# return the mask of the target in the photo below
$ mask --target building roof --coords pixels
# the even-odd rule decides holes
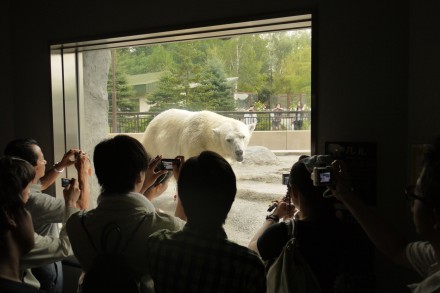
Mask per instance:
[[[132,85],[132,86],[136,85],[149,84],[158,82],[163,73],[164,72],[152,72],[150,73],[141,74],[133,75],[127,75],[127,81],[128,85]]]

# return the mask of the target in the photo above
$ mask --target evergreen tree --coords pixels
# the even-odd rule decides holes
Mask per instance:
[[[137,112],[139,109],[139,104],[138,99],[134,98],[135,94],[133,88],[128,85],[126,75],[122,72],[116,69],[116,81],[115,79],[116,87],[117,112]],[[107,88],[109,104],[109,112],[113,112],[112,101],[113,81],[111,69],[109,77],[107,84]]]
[[[188,109],[193,110],[200,110],[225,111],[233,111],[235,108],[235,103],[230,86],[227,84],[223,66],[218,59],[210,59],[207,63],[206,67],[198,77],[199,81],[193,92],[193,98],[189,100]]]
[[[180,108],[184,105],[185,101],[185,96],[181,94],[184,90],[177,77],[176,74],[169,71],[165,71],[163,75],[161,76],[158,87],[154,93],[149,97],[149,104],[152,104],[151,111],[155,111],[160,112],[167,109],[174,108]]]

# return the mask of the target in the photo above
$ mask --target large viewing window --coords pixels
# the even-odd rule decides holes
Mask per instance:
[[[122,132],[140,139],[149,122],[159,113],[167,109],[176,108],[194,111],[209,110],[241,121],[246,124],[257,123],[248,147],[262,147],[273,155],[274,163],[261,166],[261,162],[233,163],[238,181],[237,199],[230,214],[231,222],[226,223],[232,239],[243,244],[259,223],[249,219],[263,216],[271,200],[284,195],[286,187],[281,184],[281,174],[288,172],[298,155],[311,153],[311,128],[313,120],[312,52],[312,15],[302,15],[279,18],[251,21],[170,31],[159,31],[147,34],[73,43],[56,44],[51,47],[55,157],[60,157],[68,148],[79,147],[92,155],[94,146],[101,140]],[[166,210],[172,209],[174,202],[165,196],[155,204]],[[238,215],[237,209],[249,203],[253,209],[248,218]],[[100,191],[96,182],[92,180],[92,194],[95,200]],[[74,170],[68,168],[66,176],[75,176],[68,174]],[[169,187],[169,193],[175,193],[174,187]]]

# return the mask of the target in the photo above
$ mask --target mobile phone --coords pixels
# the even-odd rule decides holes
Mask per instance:
[[[61,185],[63,188],[67,186],[69,183],[70,185],[71,179],[67,178],[66,178],[61,178]]]
[[[174,162],[178,163],[180,161],[177,159],[168,159],[164,158],[166,159],[161,159],[160,165],[160,169],[163,170],[172,171],[173,169],[173,164]]]

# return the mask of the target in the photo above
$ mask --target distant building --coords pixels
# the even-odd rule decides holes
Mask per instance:
[[[150,73],[141,74],[135,75],[127,75],[127,84],[132,87],[136,94],[134,98],[139,100],[139,112],[148,112],[151,106],[148,103],[147,95],[155,91],[159,84],[161,78],[164,72],[152,72]],[[235,87],[238,79],[238,77],[227,77],[226,80],[227,84],[233,88]],[[200,85],[199,83],[191,83],[189,88],[194,88]]]
[[[150,73],[141,74],[135,75],[127,75],[128,85],[133,87],[136,94],[136,99],[139,99],[139,111],[144,112],[149,111],[151,105],[148,104],[146,96],[154,91],[157,87],[159,83],[160,79],[164,72],[152,72]]]

